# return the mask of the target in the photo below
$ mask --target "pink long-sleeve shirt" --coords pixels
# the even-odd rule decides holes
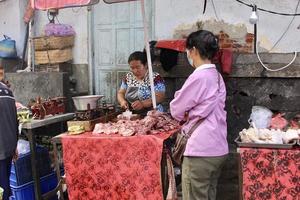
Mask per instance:
[[[188,78],[180,90],[176,92],[173,100],[171,101],[170,106],[171,113],[174,118],[179,121],[183,121],[186,111],[188,114],[188,121],[183,125],[182,129],[186,134],[194,124],[201,118],[205,118],[205,119],[192,134],[188,141],[184,155],[186,156],[207,157],[220,156],[228,154],[227,132],[226,113],[225,109],[226,90],[224,82],[221,76],[217,71],[214,64],[206,64],[198,67]]]

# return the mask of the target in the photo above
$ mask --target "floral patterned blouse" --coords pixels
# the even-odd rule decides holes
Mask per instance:
[[[143,100],[150,99],[151,97],[151,90],[149,77],[148,72],[146,73],[145,78],[141,81],[136,79],[136,78],[132,72],[128,72],[124,78],[123,78],[120,89],[128,90],[129,87],[136,87],[138,88],[137,93],[138,99],[142,101]],[[165,83],[162,77],[156,72],[153,73],[154,83],[154,88],[155,92],[165,92],[166,88],[165,87]],[[158,104],[157,106],[157,110],[163,112],[163,108],[161,104]]]

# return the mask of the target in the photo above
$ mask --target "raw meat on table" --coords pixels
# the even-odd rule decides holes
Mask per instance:
[[[168,114],[156,111],[149,111],[144,119],[131,121],[133,120],[126,120],[122,119],[114,123],[111,122],[107,123],[100,123],[96,124],[94,130],[93,129],[93,134],[115,134],[117,133],[122,135],[123,136],[141,135],[150,134],[157,134],[161,132],[173,130],[179,127],[179,123],[171,118]]]

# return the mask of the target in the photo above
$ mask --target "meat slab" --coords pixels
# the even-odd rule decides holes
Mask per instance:
[[[132,120],[126,120],[122,119],[114,123],[111,122],[107,123],[100,123],[96,124],[94,130],[93,129],[93,134],[119,134],[123,136],[141,135],[152,134],[159,134],[157,133],[173,130],[179,127],[179,123],[171,118],[168,114],[160,112],[154,110],[148,112],[146,117],[144,119]]]

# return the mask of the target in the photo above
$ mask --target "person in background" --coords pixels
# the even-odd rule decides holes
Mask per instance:
[[[11,193],[9,180],[12,160],[16,160],[18,154],[17,150],[18,130],[17,112],[16,109],[15,100],[12,92],[7,86],[4,82],[0,81],[0,187],[4,189],[3,200],[8,200]]]
[[[184,200],[212,200],[216,199],[216,191],[218,179],[223,165],[226,160],[228,152],[226,113],[225,109],[226,90],[224,82],[216,67],[211,61],[218,50],[218,40],[211,32],[204,30],[200,30],[190,34],[186,40],[187,56],[189,62],[195,69],[185,82],[181,89],[175,93],[175,97],[170,104],[170,110],[173,117],[179,121],[186,120],[182,127],[183,133],[187,133],[201,118],[204,121],[196,128],[188,140],[184,154],[182,169],[182,191]]]
[[[144,115],[146,115],[148,111],[153,109],[151,94],[150,82],[148,73],[147,60],[145,52],[136,51],[131,54],[128,59],[128,62],[130,66],[130,72],[126,74],[121,83],[121,85],[117,95],[118,101],[120,105],[123,109],[128,109],[133,110],[133,113]],[[157,110],[163,112],[163,108],[161,104],[165,97],[165,84],[163,79],[158,73],[154,72],[153,74],[155,94],[157,103]]]

